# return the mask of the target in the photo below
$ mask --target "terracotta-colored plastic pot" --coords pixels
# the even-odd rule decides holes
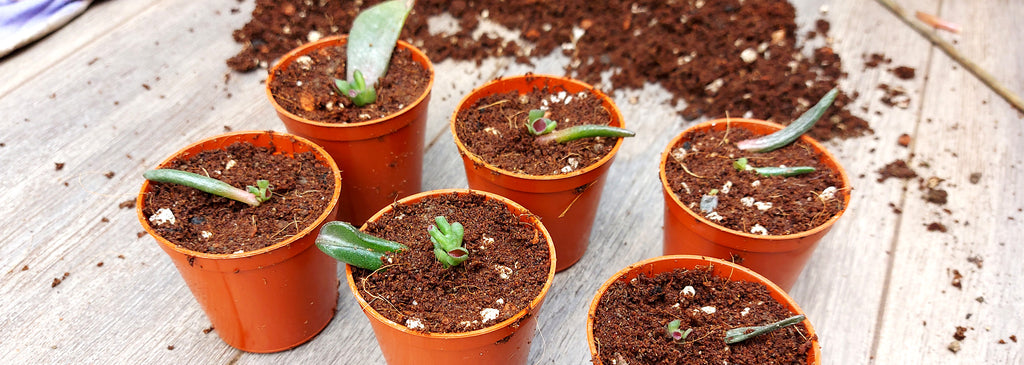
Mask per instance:
[[[528,74],[494,80],[474,90],[462,99],[451,119],[451,130],[463,161],[469,187],[473,189],[493,192],[519,203],[541,218],[554,240],[558,260],[557,271],[564,270],[578,261],[585,253],[605,182],[606,174],[624,140],[620,137],[607,155],[592,165],[567,173],[555,175],[531,175],[504,170],[485,161],[468,150],[456,131],[457,116],[461,110],[471,107],[480,99],[493,94],[515,91],[524,94],[546,85],[565,89],[569,94],[588,90],[602,100],[603,107],[609,112],[611,119],[609,125],[623,128],[623,117],[618,108],[606,94],[585,83],[564,77]]]
[[[660,170],[665,205],[663,254],[688,254],[709,256],[731,261],[738,257],[739,263],[765,276],[787,291],[793,286],[821,238],[827,233],[849,205],[851,184],[845,171],[836,159],[819,143],[807,135],[800,137],[800,141],[811,146],[820,157],[820,161],[838,173],[842,182],[838,188],[844,202],[842,210],[822,224],[808,231],[785,235],[757,235],[726,228],[711,221],[689,209],[671,189],[666,174],[666,164],[671,157],[671,151],[683,137],[695,131],[712,130],[724,130],[727,124],[726,119],[718,119],[699,124],[688,128],[670,142],[661,157]],[[751,130],[757,135],[769,134],[782,128],[779,124],[758,120],[729,118],[728,123],[731,128],[741,128]]]
[[[138,219],[147,232],[153,236],[172,261],[221,338],[231,346],[244,351],[265,353],[281,351],[295,347],[313,338],[331,321],[336,309],[338,294],[337,261],[315,248],[314,241],[321,226],[336,217],[341,184],[337,166],[325,151],[307,140],[283,133],[258,131],[223,134],[188,146],[161,162],[158,168],[166,167],[173,159],[185,158],[206,150],[222,149],[235,142],[248,142],[258,146],[275,148],[280,152],[288,155],[310,151],[334,172],[334,190],[328,208],[310,225],[297,234],[272,245],[258,250],[232,254],[210,254],[184,249],[158,235],[143,214],[147,196],[152,187],[149,181],[144,182],[136,202]]]
[[[341,170],[341,177],[344,182],[338,219],[359,225],[376,211],[401,197],[421,191],[422,167],[427,110],[434,79],[434,66],[423,52],[403,41],[398,41],[398,48],[408,49],[413,54],[413,60],[429,72],[430,78],[426,92],[414,101],[389,117],[354,123],[331,123],[309,120],[294,114],[283,108],[272,95],[270,87],[274,81],[276,70],[285,68],[297,58],[323,47],[345,47],[347,36],[327,37],[302,46],[284,55],[270,71],[266,84],[267,96],[289,132],[306,138],[321,146],[335,159]]]
[[[593,364],[602,364],[601,355],[594,336],[594,323],[595,315],[602,297],[611,285],[619,281],[627,282],[642,274],[648,277],[678,269],[690,269],[711,267],[713,275],[726,278],[731,281],[744,281],[761,283],[766,286],[772,298],[788,309],[794,315],[805,314],[793,299],[781,288],[763,276],[745,267],[722,260],[710,257],[689,255],[669,255],[644,260],[633,264],[619,271],[610,278],[600,287],[592,300],[588,314],[587,325],[587,336]],[[819,343],[814,330],[809,320],[805,319],[802,323],[806,325],[808,337],[813,338],[812,345],[807,354],[808,364],[821,364],[821,352]]]
[[[420,193],[398,200],[397,205],[416,203],[430,196],[453,194],[481,194],[504,203],[509,211],[520,217],[520,221],[535,226],[548,246],[552,265],[549,270],[546,281],[540,292],[528,306],[508,319],[488,327],[474,331],[457,333],[426,333],[410,329],[386,318],[372,308],[360,294],[353,277],[351,266],[346,265],[346,274],[349,285],[364,313],[369,319],[384,357],[388,364],[394,365],[407,364],[430,365],[469,364],[489,365],[494,364],[526,364],[535,330],[537,316],[554,278],[556,257],[551,237],[539,219],[517,203],[492,193],[470,190],[441,189]],[[368,222],[374,222],[394,208],[389,205],[370,218]]]

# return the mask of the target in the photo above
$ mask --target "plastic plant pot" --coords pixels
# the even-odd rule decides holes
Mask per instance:
[[[671,157],[671,150],[684,137],[694,131],[713,130],[724,130],[728,124],[732,128],[741,128],[751,130],[757,135],[769,134],[784,127],[775,123],[757,120],[731,118],[714,120],[698,124],[688,128],[670,142],[661,157],[660,170],[665,205],[663,253],[667,255],[676,254],[704,255],[731,261],[738,257],[741,264],[768,278],[787,291],[794,285],[818,243],[845,211],[850,201],[850,182],[846,172],[835,158],[818,142],[806,135],[800,137],[800,141],[812,147],[822,163],[838,173],[842,182],[838,190],[844,202],[842,210],[820,225],[809,230],[789,235],[758,235],[726,228],[689,209],[671,189],[666,173],[666,165]]]
[[[211,254],[184,249],[158,235],[143,212],[147,195],[153,188],[148,180],[144,182],[136,201],[138,220],[170,258],[223,341],[235,348],[249,352],[268,353],[290,349],[315,337],[332,319],[336,309],[338,294],[337,261],[318,250],[313,243],[321,226],[336,217],[341,184],[337,166],[326,151],[306,140],[289,134],[259,131],[230,133],[203,140],[182,149],[160,163],[160,167],[166,166],[174,159],[185,158],[206,150],[221,149],[235,142],[248,142],[261,147],[272,147],[285,154],[311,152],[333,171],[334,187],[330,203],[314,222],[295,235],[262,249],[232,254]]]
[[[793,299],[781,288],[763,276],[745,267],[722,260],[709,257],[689,255],[669,255],[647,259],[630,265],[614,274],[599,288],[591,302],[587,319],[587,336],[593,364],[602,364],[600,348],[595,340],[594,330],[595,326],[594,320],[602,297],[611,285],[620,281],[627,282],[640,275],[651,276],[677,269],[690,269],[712,267],[712,272],[714,276],[727,278],[731,281],[744,281],[760,283],[766,286],[772,298],[784,306],[794,315],[805,314]],[[813,339],[812,344],[807,353],[807,364],[821,364],[821,354],[820,345],[814,330],[809,320],[805,319],[802,323],[806,326],[808,337]]]
[[[435,365],[460,364],[526,364],[537,323],[537,316],[554,278],[556,257],[551,236],[537,217],[515,202],[492,193],[470,190],[443,189],[420,193],[399,200],[395,205],[412,204],[430,196],[455,194],[482,194],[488,198],[501,201],[511,213],[520,217],[520,221],[535,226],[539,232],[538,239],[544,239],[548,247],[551,262],[546,281],[539,293],[528,306],[506,320],[478,330],[455,333],[435,333],[413,330],[386,318],[369,305],[365,298],[360,294],[350,266],[346,264],[346,275],[349,286],[370,323],[387,364],[395,365],[402,364]],[[367,222],[375,222],[394,207],[389,206],[374,214]],[[365,223],[361,229],[367,229]]]
[[[434,80],[434,66],[422,51],[403,41],[399,41],[396,47],[410,50],[413,60],[429,72],[430,78],[426,91],[413,102],[388,117],[353,123],[331,123],[305,119],[283,108],[274,97],[270,87],[274,81],[276,70],[284,68],[302,56],[324,47],[343,47],[346,43],[346,36],[327,37],[289,51],[271,70],[266,83],[267,95],[277,114],[290,133],[306,138],[323,147],[339,165],[343,182],[339,219],[359,225],[376,211],[401,197],[419,192],[421,188],[425,131],[428,105]]]
[[[589,91],[602,100],[603,107],[609,112],[611,119],[609,125],[623,128],[623,116],[609,96],[585,83],[564,77],[531,74],[494,80],[474,90],[462,99],[451,119],[452,133],[462,159],[470,189],[493,192],[519,203],[541,218],[553,238],[558,258],[557,270],[561,271],[568,268],[582,258],[589,244],[589,239],[606,178],[606,174],[623,142],[623,138],[618,138],[611,151],[597,162],[568,173],[553,175],[532,175],[508,171],[491,164],[469,151],[456,132],[457,115],[459,111],[473,106],[478,100],[489,95],[514,91],[524,95],[537,87],[549,86],[563,88],[569,93]]]

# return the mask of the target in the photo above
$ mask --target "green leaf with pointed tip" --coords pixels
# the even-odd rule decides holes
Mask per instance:
[[[375,87],[379,78],[386,73],[389,61],[402,28],[411,8],[411,1],[403,0],[389,0],[374,6],[363,11],[355,18],[347,40],[347,62],[346,77],[349,83],[355,83],[354,73],[356,69],[361,71],[369,88]]]
[[[333,221],[325,224],[321,230],[315,242],[319,249],[330,256],[340,261],[362,268],[370,270],[378,270],[383,264],[382,257],[388,253],[405,250],[407,246],[362,232],[348,222]]]

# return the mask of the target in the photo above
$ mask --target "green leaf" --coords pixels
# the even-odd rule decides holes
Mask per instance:
[[[785,146],[794,141],[807,131],[816,123],[832,104],[838,94],[838,88],[834,88],[827,93],[818,103],[809,109],[797,119],[784,128],[771,134],[757,138],[744,140],[737,143],[737,147],[741,150],[749,150],[753,152],[768,152]]]
[[[368,234],[359,230],[347,222],[333,221],[325,224],[321,230],[315,242],[319,249],[330,256],[338,260],[357,267],[370,270],[376,270],[383,266],[382,257],[389,253],[409,249],[405,245]]]
[[[469,252],[462,245],[463,241],[464,229],[461,223],[457,222],[449,224],[444,216],[437,216],[435,219],[435,224],[428,228],[430,239],[434,246],[435,257],[439,260],[446,269],[460,264],[468,259]]]
[[[201,191],[234,200],[253,206],[259,206],[262,201],[258,199],[254,194],[238,188],[219,180],[206,176],[184,171],[172,169],[157,169],[144,172],[143,176],[148,180],[157,182],[177,184],[197,189]]]
[[[776,330],[802,322],[806,317],[803,315],[796,315],[767,325],[761,326],[743,327],[732,329],[726,331],[725,343],[731,344],[743,341]]]
[[[347,40],[347,61],[346,77],[349,83],[355,83],[354,70],[361,71],[369,88],[373,88],[381,77],[386,73],[389,61],[402,28],[412,6],[411,1],[401,0],[389,0],[374,6],[363,11],[355,18]]]
[[[636,134],[629,130],[621,128],[603,125],[579,125],[556,131],[538,138],[538,141],[545,143],[553,142],[564,143],[575,140],[584,138],[601,137],[632,137]]]

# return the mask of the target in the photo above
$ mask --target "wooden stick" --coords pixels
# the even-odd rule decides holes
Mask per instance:
[[[976,64],[959,53],[951,44],[940,38],[929,28],[911,19],[901,7],[897,5],[891,0],[875,0],[896,15],[904,22],[941,49],[948,55],[977,77],[985,84],[1002,97],[1019,111],[1024,112],[1024,101],[1017,95],[997,81],[994,77]]]

